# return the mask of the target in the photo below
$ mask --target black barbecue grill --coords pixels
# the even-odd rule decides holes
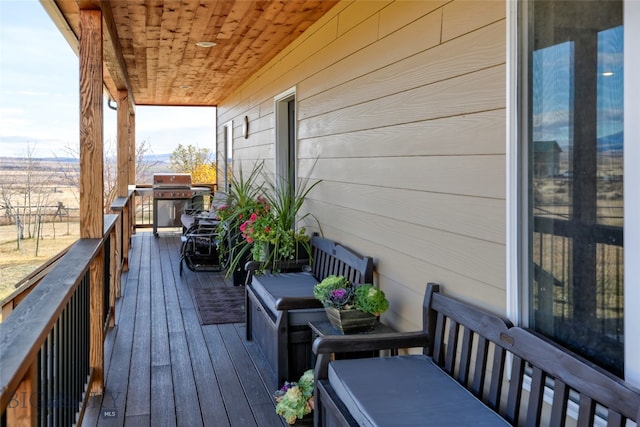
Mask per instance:
[[[181,227],[180,217],[185,210],[192,209],[202,209],[203,196],[210,194],[210,189],[206,187],[192,187],[191,174],[169,174],[159,173],[153,175],[153,234],[158,237],[158,228],[170,228]]]

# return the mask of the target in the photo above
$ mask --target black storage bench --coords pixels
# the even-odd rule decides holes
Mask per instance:
[[[424,326],[422,331],[361,336],[325,336],[314,340],[313,349],[317,353],[314,426],[475,426],[525,425],[529,426],[600,425],[595,419],[609,426],[624,426],[627,420],[638,422],[640,418],[640,390],[530,331],[512,325],[508,320],[441,294],[438,285],[429,284],[423,306]],[[331,361],[331,353],[343,351],[392,349],[422,347],[424,353],[389,357]]]
[[[322,304],[313,296],[313,287],[322,280],[331,275],[343,275],[353,283],[373,283],[373,258],[361,256],[331,240],[314,235],[311,239],[311,265],[307,259],[299,263],[288,263],[282,266],[289,272],[269,274],[254,274],[261,264],[253,262],[247,263],[248,276],[246,290],[246,340],[254,340],[266,358],[271,369],[274,387],[279,387],[286,381],[296,381],[304,371],[312,367],[312,334],[308,325],[309,321],[318,321],[327,320]]]

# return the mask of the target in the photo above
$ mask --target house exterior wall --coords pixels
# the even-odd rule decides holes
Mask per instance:
[[[224,124],[234,121],[234,172],[260,159],[273,171],[275,130],[274,96],[296,87],[298,176],[324,180],[310,195],[306,207],[319,219],[324,235],[376,260],[376,283],[387,295],[392,305],[383,320],[401,330],[420,329],[422,299],[427,281],[443,283],[446,292],[504,314],[506,301],[505,266],[505,179],[506,3],[502,1],[455,1],[345,1],[340,3],[218,107],[218,153],[224,153]],[[241,128],[244,115],[249,117],[249,138],[243,139]]]

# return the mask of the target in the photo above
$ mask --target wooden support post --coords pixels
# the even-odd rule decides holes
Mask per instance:
[[[129,185],[136,185],[136,151],[135,128],[135,112],[130,110],[129,119],[129,166],[128,170],[129,176]],[[132,197],[131,204],[129,211],[130,221],[130,232],[127,236],[128,240],[132,234],[135,234],[136,230],[135,203],[135,197]]]
[[[114,295],[116,299],[121,298],[121,287],[122,263],[121,265],[122,256],[121,252],[122,248],[122,218],[123,217],[119,216],[113,229],[112,234],[115,233],[115,235],[112,246],[115,251],[114,255],[115,259],[113,263],[116,267],[116,277],[114,291],[115,291]]]
[[[92,372],[92,380],[89,391],[91,395],[102,394],[104,389],[104,286],[104,260],[105,254],[104,247],[102,247],[92,262],[90,268],[90,352],[89,359]]]
[[[135,113],[131,111],[128,117],[129,155],[128,178],[128,183],[132,185],[136,184],[136,152],[135,129]]]
[[[129,149],[129,122],[128,95],[127,90],[119,90],[117,104],[117,163],[118,167],[117,174],[117,197],[126,197],[128,193],[129,169],[129,160],[130,156]]]
[[[10,401],[6,411],[6,421],[8,426],[36,426],[38,419],[38,381],[37,358],[31,365],[17,389],[12,400]]]
[[[79,47],[80,77],[80,238],[101,238],[103,233],[104,218],[103,201],[103,143],[102,52],[102,19],[100,10],[80,10],[80,33]]]
[[[79,50],[80,73],[80,238],[102,238],[104,230],[103,185],[103,105],[102,90],[103,86],[102,35],[102,14],[100,10],[89,10],[81,9],[79,13],[80,29]],[[99,253],[90,266],[90,363],[93,373],[90,394],[102,394],[104,386],[104,248]]]
[[[120,213],[122,224],[122,255],[122,271],[126,273],[129,269],[128,264],[128,257],[130,242],[130,218],[129,207],[134,200],[132,197],[125,205]]]
[[[130,176],[129,171],[131,154],[129,124],[130,124],[128,102],[128,90],[118,90],[118,97],[117,124],[117,162],[118,166],[117,181],[117,197],[128,197],[128,188]],[[126,204],[121,212],[119,212],[125,232],[125,237],[122,241],[122,271],[128,271],[129,234],[128,230],[129,224],[129,217],[128,204]]]
[[[110,285],[109,306],[110,308],[108,322],[107,324],[110,328],[115,326],[115,304],[117,296],[118,296],[121,279],[120,277],[121,273],[119,258],[118,235],[117,229],[119,225],[120,219],[118,219],[115,225],[110,232],[110,253],[105,255],[110,257],[109,268],[110,266]]]

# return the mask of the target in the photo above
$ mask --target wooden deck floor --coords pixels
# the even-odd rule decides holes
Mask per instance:
[[[133,238],[129,261],[130,271],[123,276],[122,293],[116,308],[116,326],[108,332],[105,347],[105,395],[92,398],[83,421],[83,426],[228,426],[286,426],[275,413],[271,386],[262,376],[266,363],[253,343],[245,340],[244,324],[200,325],[191,289],[197,287],[233,286],[218,273],[195,273],[188,270],[179,277],[179,233],[161,233],[156,239],[151,232],[139,231]]]

